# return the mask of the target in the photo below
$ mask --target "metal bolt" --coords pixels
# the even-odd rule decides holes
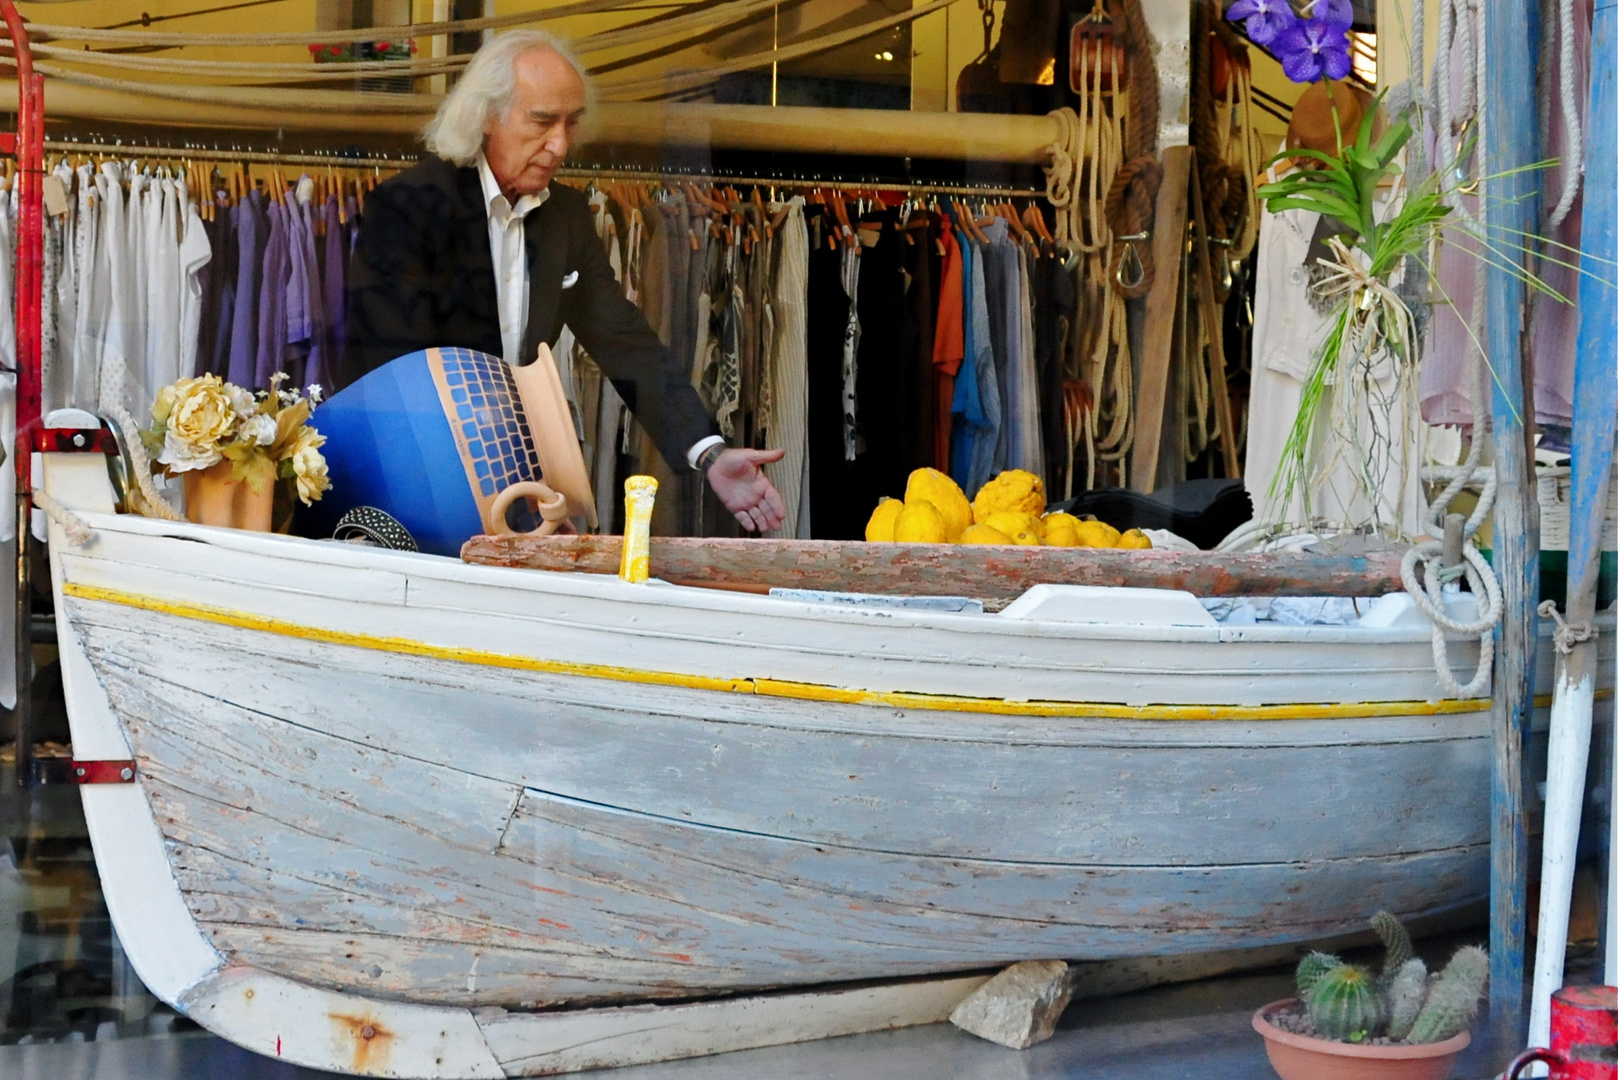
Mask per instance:
[[[75,775],[82,777],[87,774],[87,770],[83,767],[75,767]]]
[[[120,778],[124,781],[131,781],[133,776],[133,771],[130,767],[125,767],[120,770]]]
[[[86,445],[85,437],[81,434],[75,434],[72,439],[72,442],[75,447],[82,448]]]
[[[374,1038],[376,1031],[373,1025],[367,1024],[362,1027],[360,1034],[362,1038],[368,1040]]]

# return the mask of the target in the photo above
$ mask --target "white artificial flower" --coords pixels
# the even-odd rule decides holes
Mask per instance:
[[[233,410],[240,419],[245,420],[254,415],[257,407],[257,403],[252,393],[233,384],[226,383],[225,387],[231,401]]]
[[[307,395],[312,405],[321,403],[323,396],[323,389],[320,384],[316,383],[309,385],[306,389]]]
[[[239,437],[242,442],[264,446],[270,445],[276,438],[278,427],[276,418],[267,414],[257,414],[246,420],[240,429]]]
[[[169,431],[165,433],[164,447],[158,458],[159,463],[165,465],[173,473],[205,469],[223,460],[223,456],[215,447],[199,451],[194,444],[176,436],[174,432]]]
[[[280,403],[284,406],[288,406],[295,405],[300,399],[300,395],[295,391],[281,390],[276,392]]]

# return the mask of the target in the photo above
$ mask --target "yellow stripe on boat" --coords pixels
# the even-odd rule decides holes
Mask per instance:
[[[429,657],[483,666],[655,685],[811,701],[911,709],[1031,717],[1091,717],[1104,719],[1266,721],[1450,715],[1481,712],[1489,707],[1489,698],[1343,703],[1307,703],[1253,706],[1196,704],[1131,706],[1114,703],[1031,701],[897,691],[865,691],[797,681],[747,677],[726,678],[644,670],[582,662],[552,660],[432,644],[404,638],[356,633],[309,626],[265,616],[130,593],[98,586],[64,582],[61,590],[67,596],[299,639],[405,655]],[[1535,705],[1549,705],[1548,694]]]

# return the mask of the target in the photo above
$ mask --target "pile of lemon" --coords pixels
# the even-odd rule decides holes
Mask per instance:
[[[984,485],[970,503],[961,488],[947,475],[929,467],[911,473],[903,500],[884,498],[866,523],[865,539],[872,542],[945,543],[1140,549],[1152,548],[1151,540],[1138,529],[1121,532],[1101,521],[1080,519],[1065,513],[1045,513],[1045,492],[1041,478],[1022,470],[1006,470]]]

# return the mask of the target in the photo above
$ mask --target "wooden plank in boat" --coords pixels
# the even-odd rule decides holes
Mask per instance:
[[[1294,552],[1249,554],[1028,547],[662,537],[651,538],[652,574],[678,584],[764,592],[773,587],[868,593],[964,596],[987,599],[1012,599],[1040,583],[1182,589],[1200,596],[1276,595],[1377,596],[1402,590],[1399,553],[1384,552],[1336,556]],[[619,536],[475,536],[462,547],[462,558],[471,563],[542,570],[617,574],[623,540]]]

